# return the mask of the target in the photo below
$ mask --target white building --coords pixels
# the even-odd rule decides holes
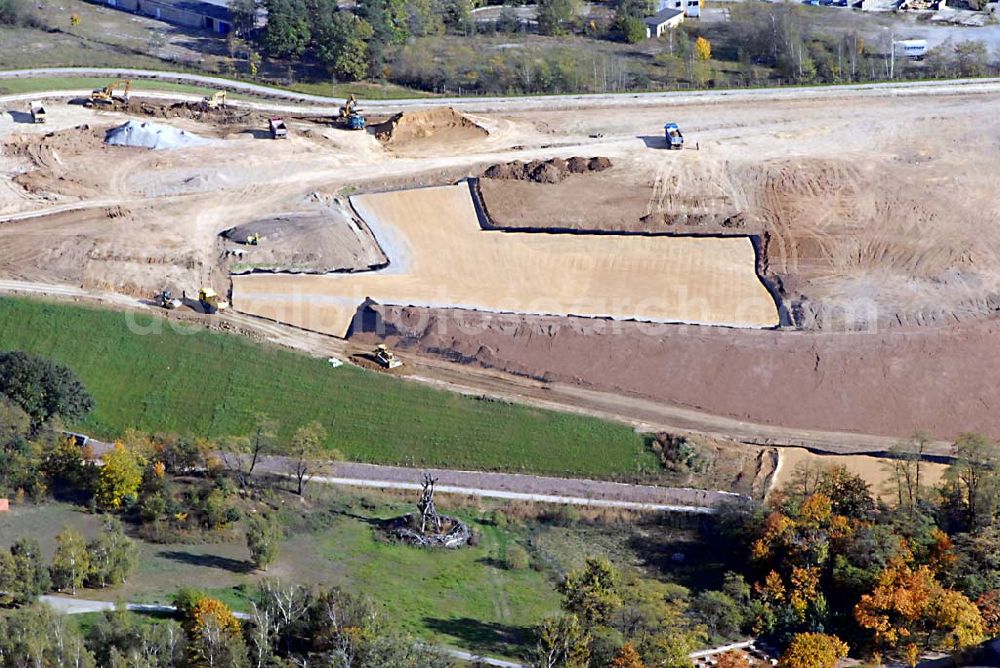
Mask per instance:
[[[646,38],[659,38],[666,30],[675,28],[681,24],[685,17],[684,12],[678,9],[672,9],[668,8],[659,10],[654,16],[648,17],[644,20],[646,27]]]
[[[658,10],[672,9],[682,11],[687,18],[696,18],[700,17],[701,4],[701,0],[659,0]]]

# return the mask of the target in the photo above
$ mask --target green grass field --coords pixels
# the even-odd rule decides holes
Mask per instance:
[[[427,641],[500,656],[520,656],[530,643],[530,629],[544,617],[559,610],[559,599],[552,570],[506,570],[501,564],[509,544],[516,540],[527,542],[527,528],[502,529],[478,523],[475,511],[456,512],[481,532],[480,545],[457,550],[424,549],[385,542],[370,521],[374,518],[386,518],[413,511],[413,505],[369,497],[352,496],[330,491],[333,502],[301,514],[289,511],[290,530],[277,560],[266,574],[250,570],[242,534],[217,542],[189,544],[155,544],[136,540],[140,553],[137,568],[124,586],[113,589],[81,591],[78,596],[85,599],[168,604],[178,588],[184,586],[200,589],[240,611],[249,611],[254,584],[265,575],[286,581],[325,587],[340,587],[376,600],[392,626]],[[39,506],[16,506],[0,520],[0,549],[27,534],[39,540],[47,561],[55,548],[55,535],[66,525],[74,526],[89,538],[99,532],[100,518],[64,504],[52,503]],[[80,622],[91,625],[98,615],[88,615]],[[441,501],[443,511],[447,511],[448,500]]]
[[[161,317],[10,298],[0,299],[0,349],[22,350],[52,358],[74,369],[94,396],[98,407],[76,428],[101,438],[113,438],[130,427],[150,432],[176,432],[208,437],[247,434],[256,413],[265,412],[281,423],[283,436],[311,420],[319,420],[328,432],[328,443],[351,460],[380,463],[532,472],[561,475],[627,479],[655,474],[659,467],[640,436],[626,426],[591,418],[464,396],[348,366],[333,369],[325,361],[270,346],[257,345],[244,338],[198,329],[191,333],[176,332]]]

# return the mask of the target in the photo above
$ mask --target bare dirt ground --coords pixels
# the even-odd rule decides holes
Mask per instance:
[[[734,211],[744,217],[746,230],[767,232],[766,272],[780,280],[802,331],[741,332],[697,327],[669,327],[652,335],[580,333],[604,321],[529,319],[494,330],[413,336],[412,349],[526,374],[504,381],[510,391],[541,392],[529,378],[563,379],[559,395],[571,403],[600,388],[627,398],[606,409],[624,415],[668,410],[713,416],[729,430],[817,429],[901,436],[923,426],[945,439],[970,428],[1000,436],[992,352],[998,343],[1000,201],[989,175],[998,172],[1000,88],[936,86],[882,94],[864,91],[714,97],[666,106],[617,104],[610,114],[607,100],[561,99],[558,105],[484,103],[472,121],[490,134],[471,141],[427,143],[419,151],[394,150],[369,133],[353,133],[293,118],[288,141],[264,140],[262,130],[191,117],[166,117],[163,122],[214,139],[210,146],[154,152],[95,145],[94,133],[124,122],[131,116],[50,101],[48,126],[26,124],[23,112],[0,115],[0,142],[15,145],[0,156],[0,280],[15,279],[143,295],[169,284],[190,291],[207,282],[221,292],[230,286],[218,233],[259,219],[310,211],[317,195],[327,201],[353,192],[447,183],[500,162],[607,155],[615,166],[606,172],[570,177],[557,185],[516,182],[513,200],[538,217],[508,209],[533,225],[581,211],[578,226],[679,226],[670,216]],[[664,120],[676,120],[697,150],[664,151],[659,137]],[[428,373],[475,385],[486,380],[470,367],[430,364]],[[65,130],[77,139],[46,144],[43,134]]]
[[[357,306],[368,297],[384,303],[436,306],[456,305],[484,311],[642,319],[647,321],[692,322],[742,327],[768,327],[779,323],[774,301],[755,273],[755,252],[749,238],[709,239],[627,236],[560,235],[482,231],[467,184],[449,186],[353,196],[352,205],[378,238],[393,262],[388,268],[375,273],[326,275],[321,277],[257,275],[234,277],[233,303],[241,311],[340,336],[346,335]]]
[[[874,495],[892,501],[894,492],[892,481],[892,460],[860,455],[851,456],[819,455],[800,448],[785,448],[780,451],[780,465],[774,479],[773,489],[779,489],[788,484],[804,468],[844,466],[851,472],[865,480],[870,485]],[[926,481],[927,487],[933,487],[940,483],[948,466],[941,464],[926,462],[921,465],[921,478]]]
[[[1000,390],[992,380],[1000,373],[1000,360],[990,352],[1000,344],[1000,321],[990,319],[947,327],[827,334],[766,330],[758,331],[575,318],[548,318],[395,307],[377,307],[386,341],[399,350],[441,355],[457,362],[479,365],[539,380],[571,383],[759,424],[902,437],[923,429],[947,440],[964,431],[978,431],[1000,438],[1000,421],[994,408],[1000,405]],[[366,342],[380,337],[359,334]]]

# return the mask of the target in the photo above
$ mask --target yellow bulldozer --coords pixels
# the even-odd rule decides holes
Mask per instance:
[[[394,369],[402,366],[403,362],[397,358],[393,352],[384,344],[378,344],[372,354],[376,362],[385,369]]]
[[[102,88],[94,89],[90,95],[88,102],[88,106],[103,105],[111,105],[117,102],[128,103],[132,84],[132,80],[117,80]],[[120,88],[122,89],[121,95],[116,95],[116,90]]]

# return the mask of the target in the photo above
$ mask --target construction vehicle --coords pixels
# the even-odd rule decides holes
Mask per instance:
[[[156,303],[162,308],[169,310],[173,310],[179,308],[182,304],[181,300],[173,298],[170,289],[165,289],[156,295]]]
[[[354,130],[362,130],[366,128],[366,120],[360,109],[357,108],[357,100],[354,94],[351,94],[343,106],[340,107],[338,121],[349,129]]]
[[[122,102],[126,104],[129,102],[132,80],[118,80],[102,88],[93,90],[89,98],[88,102],[90,106],[99,105],[111,105],[117,102]],[[120,86],[124,91],[116,97],[115,92]]]
[[[229,303],[221,298],[212,288],[204,287],[199,290],[199,302],[204,312],[210,314],[214,314],[229,307]]]
[[[394,353],[384,344],[378,344],[372,354],[375,361],[381,366],[386,369],[393,369],[402,366],[403,362],[395,357]]]
[[[29,105],[30,113],[33,123],[46,123],[46,113],[41,101],[31,101]]]
[[[273,139],[280,139],[287,138],[288,132],[287,127],[282,117],[273,117],[269,119],[269,129]]]
[[[683,148],[684,144],[684,137],[677,123],[670,122],[665,124],[664,128],[665,132],[665,137],[667,148],[671,150],[676,149],[678,150]]]
[[[227,92],[224,90],[220,90],[209,96],[203,97],[202,105],[206,110],[222,108],[225,108],[227,104]]]
[[[254,233],[247,236],[245,243],[249,245],[259,245],[265,238],[259,233]]]

